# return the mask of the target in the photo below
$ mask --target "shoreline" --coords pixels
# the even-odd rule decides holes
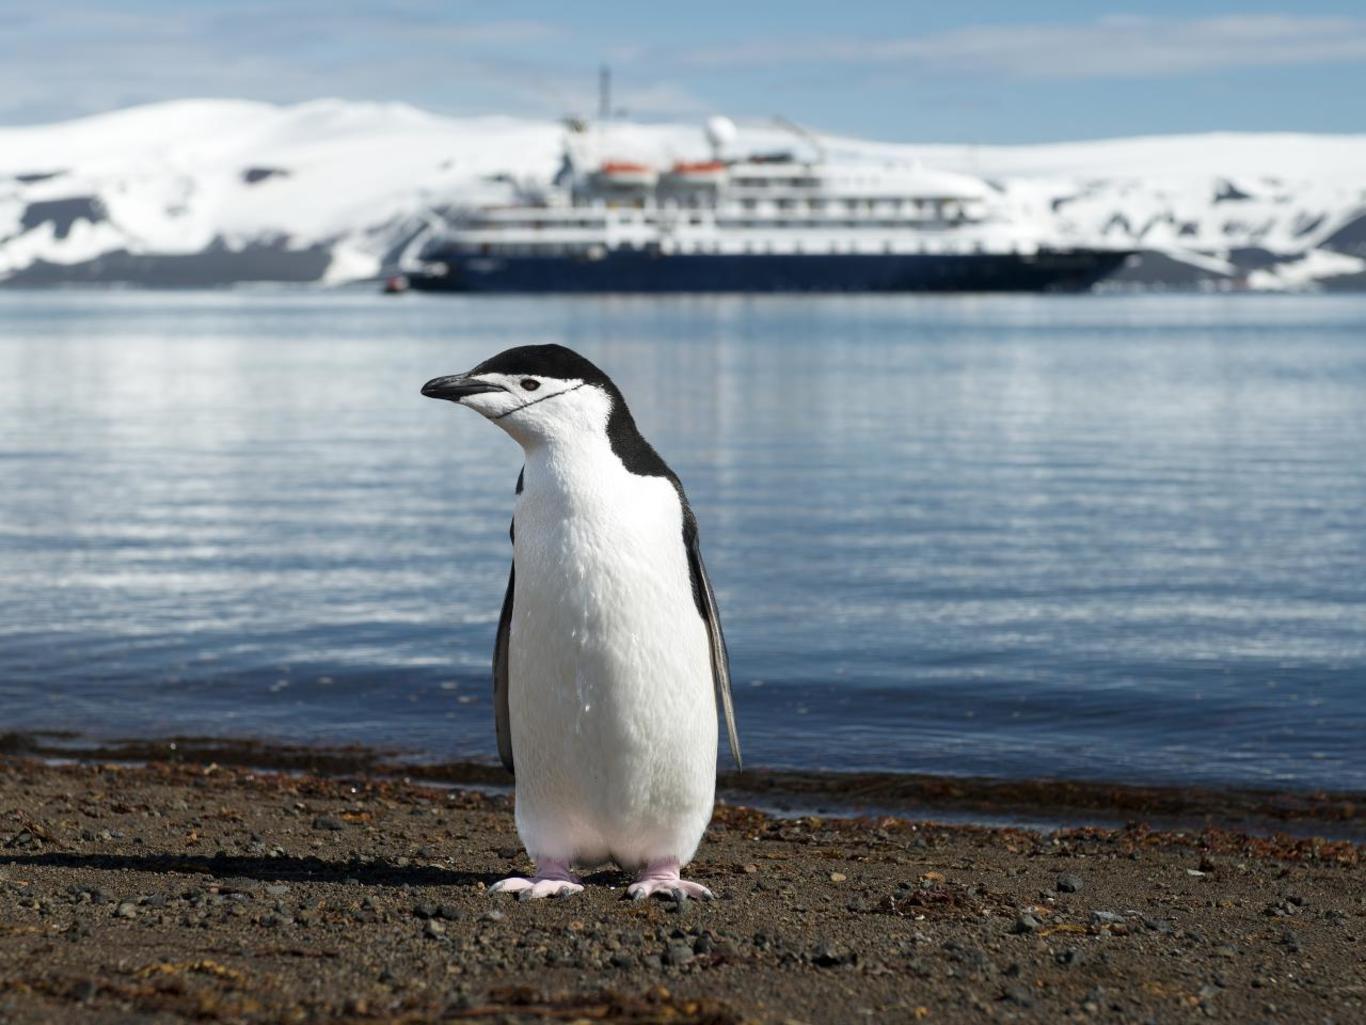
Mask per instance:
[[[1215,827],[1255,834],[1280,834],[1366,843],[1366,793],[1353,791],[1297,790],[1239,786],[1138,784],[1076,779],[1017,779],[887,772],[752,768],[740,773],[726,769],[718,773],[718,799],[780,816],[884,816],[926,818],[961,824],[1048,830],[1081,827],[1118,828],[1136,820],[1167,831]],[[510,794],[513,778],[499,765],[471,760],[419,761],[394,750],[359,746],[307,745],[245,739],[185,736],[94,742],[78,734],[53,731],[0,732],[0,755],[35,757],[57,762],[146,764],[154,762],[232,766],[254,770],[300,772],[324,776],[398,779]]]
[[[716,902],[621,901],[626,877],[609,867],[587,873],[585,893],[558,901],[520,902],[485,892],[495,879],[525,867],[507,795],[390,778],[345,778],[182,762],[56,764],[11,754],[0,758],[0,1019],[9,1023],[142,1021],[545,1022],[935,1022],[1108,1020],[1346,1021],[1366,1013],[1366,881],[1360,844],[1217,830],[1163,832],[1143,824],[1037,832],[884,818],[781,818],[733,805],[720,806],[688,876],[713,887]]]

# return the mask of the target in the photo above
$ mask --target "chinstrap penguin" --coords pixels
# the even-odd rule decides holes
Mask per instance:
[[[579,892],[583,887],[572,868],[613,861],[637,877],[626,893],[637,900],[654,894],[711,898],[708,888],[680,877],[699,844],[713,809],[719,707],[736,764],[740,764],[725,641],[699,548],[697,525],[677,477],[639,432],[618,388],[597,366],[563,345],[510,348],[463,374],[433,379],[421,394],[470,407],[500,427],[523,448],[525,463],[517,481],[511,534],[513,558],[494,649],[494,701],[499,755],[515,778],[516,828],[537,869],[531,878],[511,877],[491,889],[536,898]]]

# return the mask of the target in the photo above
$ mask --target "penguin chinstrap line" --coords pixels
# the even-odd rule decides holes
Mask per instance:
[[[536,868],[534,876],[503,879],[491,889],[536,899],[582,890],[573,868],[612,861],[636,875],[628,896],[712,897],[708,888],[680,877],[700,842],[713,810],[720,710],[736,765],[740,763],[725,641],[699,547],[697,525],[678,478],[639,432],[620,391],[599,368],[572,350],[553,344],[508,349],[464,374],[433,379],[421,394],[473,408],[521,445],[525,461],[516,489],[512,527],[513,558],[494,650],[494,701],[499,755],[515,779],[516,828]]]

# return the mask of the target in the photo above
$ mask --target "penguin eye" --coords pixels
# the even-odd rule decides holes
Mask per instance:
[[[526,378],[521,381],[520,385],[523,390],[530,391],[535,391],[540,387],[540,383],[534,379]]]

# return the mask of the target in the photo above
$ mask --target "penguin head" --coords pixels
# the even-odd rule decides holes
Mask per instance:
[[[585,431],[604,431],[615,404],[621,402],[620,394],[607,375],[587,359],[565,346],[551,344],[516,347],[497,354],[465,373],[433,379],[422,387],[423,396],[447,400],[476,410],[524,445],[569,439]]]

